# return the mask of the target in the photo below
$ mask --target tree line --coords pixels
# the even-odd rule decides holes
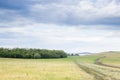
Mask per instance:
[[[12,48],[14,49],[6,48],[0,48],[0,57],[7,58],[28,58],[35,59],[50,58],[66,58],[67,57],[67,53],[66,53],[62,50],[54,50],[40,49],[36,49],[28,48],[30,49],[24,48]]]

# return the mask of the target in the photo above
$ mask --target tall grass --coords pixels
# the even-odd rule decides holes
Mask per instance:
[[[32,59],[10,59],[0,58],[0,80],[94,80],[92,76],[88,74],[81,69],[79,69],[79,67],[70,60],[62,59],[39,59],[41,60],[37,59],[36,60]]]

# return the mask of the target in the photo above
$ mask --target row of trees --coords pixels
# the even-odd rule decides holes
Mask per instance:
[[[67,55],[64,51],[60,50],[54,50],[40,49],[33,49],[19,48],[15,48],[11,49],[7,48],[0,48],[0,57],[11,58],[31,58],[35,59],[44,58],[63,58],[67,57]]]

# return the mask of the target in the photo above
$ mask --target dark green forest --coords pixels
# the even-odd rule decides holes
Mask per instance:
[[[67,57],[67,53],[66,53],[62,50],[54,50],[40,49],[35,49],[29,48],[31,49],[23,48],[15,48],[11,49],[7,48],[0,48],[0,57],[7,58],[22,58],[35,59],[50,58],[66,58]]]

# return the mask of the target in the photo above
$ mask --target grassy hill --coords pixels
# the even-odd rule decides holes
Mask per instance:
[[[101,57],[104,56],[108,57],[109,58],[120,58],[120,51],[110,51],[106,52],[102,52],[97,54],[91,55],[94,56],[100,56],[98,57],[102,56]]]
[[[22,79],[29,80],[120,80],[120,69],[116,68],[103,66],[95,64],[94,63],[97,58],[104,56],[106,56],[107,57],[102,59],[103,63],[108,63],[106,64],[114,65],[118,66],[120,63],[120,53],[118,52],[113,52],[109,51],[111,52],[103,52],[101,53],[84,56],[70,56],[66,58],[46,59],[26,59],[8,58],[0,58],[0,80],[24,80]]]
[[[86,62],[90,62],[94,63],[97,58],[104,57],[104,56],[106,57],[102,59],[102,63],[103,62],[107,64],[115,65],[116,66],[120,66],[120,51],[109,51],[107,52],[103,52],[94,54],[87,56],[81,57],[81,61]]]
[[[82,62],[94,63],[96,59],[100,58],[101,57],[105,56],[105,59],[104,57],[102,61],[106,63],[116,65],[114,64],[119,64],[120,62],[120,52],[118,51],[109,51],[107,52],[103,52],[90,55],[83,56],[77,57],[74,58]]]
[[[107,52],[103,52],[90,55],[77,57],[75,58],[76,60],[76,64],[86,72],[94,76],[95,80],[120,80],[120,79],[119,75],[120,76],[119,72],[120,74],[120,52],[116,51],[111,51]],[[95,63],[98,61],[99,61],[99,63]]]

